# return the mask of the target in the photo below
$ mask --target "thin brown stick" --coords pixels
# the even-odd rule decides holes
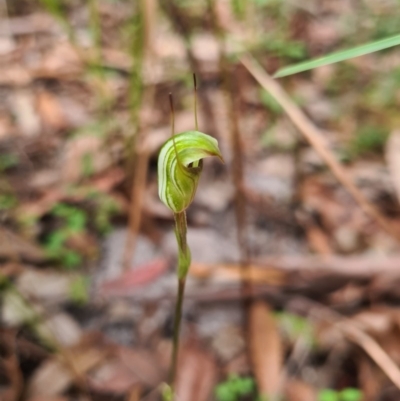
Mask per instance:
[[[149,125],[142,121],[142,126],[136,142],[133,167],[133,177],[131,189],[129,212],[129,223],[123,258],[123,265],[124,269],[129,269],[131,260],[132,260],[136,245],[137,237],[140,229],[142,214],[144,194],[146,186],[149,162],[149,151],[145,144],[146,137]],[[153,86],[145,89],[145,92],[143,96],[144,102],[154,103],[155,87]]]
[[[363,349],[388,377],[396,387],[400,389],[400,370],[399,368],[384,350],[371,336],[366,333],[354,322],[348,319],[336,312],[322,305],[300,297],[296,302],[301,308],[309,311],[310,315],[320,320],[324,320],[332,323],[351,341],[358,345]]]
[[[132,111],[131,123],[137,127],[136,132],[136,137],[133,141],[133,176],[131,190],[129,214],[129,226],[126,239],[123,258],[123,267],[128,270],[135,250],[137,238],[139,232],[142,219],[142,210],[144,194],[146,186],[149,162],[149,152],[145,144],[146,137],[149,123],[142,116],[139,111]],[[135,62],[140,63],[136,68],[142,70],[144,63],[151,64],[153,56],[151,39],[153,39],[154,31],[152,14],[156,5],[155,0],[141,0],[140,4],[142,15],[144,22],[144,46],[145,50],[143,60],[138,60]],[[144,93],[142,97],[142,104],[153,104],[155,99],[155,89],[154,85],[144,89]]]
[[[373,204],[372,205],[359,189],[355,185],[342,165],[337,161],[332,153],[326,146],[321,138],[322,134],[318,129],[307,117],[301,110],[290,98],[281,86],[267,74],[265,70],[261,67],[253,57],[247,54],[242,56],[240,60],[250,73],[259,83],[262,87],[270,93],[286,112],[294,124],[300,131],[314,149],[325,162],[339,182],[345,187],[367,216],[376,221],[382,229],[395,238],[400,241],[400,234]]]

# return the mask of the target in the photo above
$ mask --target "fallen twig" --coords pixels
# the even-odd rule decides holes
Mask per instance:
[[[285,111],[291,119],[294,124],[300,131],[318,154],[323,159],[339,182],[343,185],[367,215],[378,223],[382,229],[395,238],[400,241],[400,234],[381,213],[362,193],[355,185],[341,164],[337,161],[332,153],[326,146],[321,138],[321,133],[318,129],[307,117],[301,110],[290,98],[279,84],[269,76],[263,68],[258,64],[254,58],[249,55],[244,55],[240,60],[250,73],[259,83],[262,87],[270,93]]]
[[[321,320],[328,321],[334,324],[336,328],[340,330],[347,338],[361,347],[381,369],[398,389],[400,389],[400,369],[385,351],[371,336],[366,333],[355,323],[329,308],[317,303],[304,298],[296,298],[296,306],[308,311],[309,315]]]

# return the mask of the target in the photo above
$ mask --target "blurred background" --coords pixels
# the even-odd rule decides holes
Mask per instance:
[[[172,213],[158,200],[156,161],[160,147],[171,135],[168,93],[174,94],[176,132],[195,129],[193,73],[197,75],[199,130],[217,138],[226,164],[207,158],[195,200],[187,212],[192,260],[185,297],[176,401],[238,401],[253,400],[320,401],[400,400],[400,130],[400,51],[397,47],[273,81],[270,76],[283,67],[399,33],[400,3],[396,0],[88,0],[0,0],[0,399],[5,401],[128,400],[159,400],[169,369],[174,305],[176,297],[176,247]],[[274,82],[290,99],[284,104],[274,90]]]

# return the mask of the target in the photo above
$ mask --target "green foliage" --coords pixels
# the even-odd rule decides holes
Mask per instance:
[[[374,29],[372,39],[382,39],[394,35],[398,34],[399,30],[398,23],[398,13],[391,13],[387,15],[382,15],[375,18],[374,25]]]
[[[40,0],[40,2],[47,10],[49,12],[55,16],[59,18],[64,18],[64,13],[63,8],[62,1],[58,0]]]
[[[262,104],[269,110],[273,113],[278,115],[283,113],[283,109],[280,105],[270,93],[263,89],[260,89],[260,99]]]
[[[87,217],[86,213],[80,209],[76,207],[65,204],[60,203],[53,208],[52,213],[55,216],[62,218],[64,218],[66,222],[66,226],[73,232],[79,232],[83,231],[86,225]]]
[[[161,390],[162,400],[165,401],[173,401],[174,397],[174,394],[172,389],[171,386],[166,383],[163,383],[162,386]]]
[[[277,312],[275,315],[279,323],[280,328],[281,328],[286,336],[291,342],[295,342],[300,336],[306,339],[309,344],[312,345],[315,343],[315,338],[314,331],[313,327],[307,319],[301,316],[293,314],[286,312]]]
[[[81,233],[85,230],[87,221],[87,213],[76,207],[61,203],[52,208],[51,215],[58,218],[62,223],[60,227],[49,234],[45,241],[45,249],[49,257],[58,261],[67,268],[72,268],[77,266],[82,263],[82,256],[76,251],[68,248],[67,241],[76,235]]]
[[[84,305],[88,302],[89,298],[88,288],[89,286],[89,281],[87,277],[81,276],[77,276],[71,284],[70,289],[70,299],[74,302],[79,305]]]
[[[332,78],[327,84],[326,89],[327,93],[334,96],[342,93],[346,93],[351,86],[357,83],[360,76],[359,71],[355,66],[349,63],[340,63],[335,70],[335,73]]]
[[[283,69],[278,70],[274,77],[283,77],[316,68],[325,65],[331,64],[368,54],[392,47],[400,44],[400,35],[396,35],[391,37],[365,44],[354,48],[336,52],[329,55],[295,65],[282,68]]]
[[[118,121],[110,116],[102,117],[96,120],[88,123],[84,125],[73,131],[70,138],[74,138],[82,136],[91,135],[101,138],[105,139],[109,136],[111,132],[119,128],[120,128]],[[112,72],[106,72],[111,75],[115,73]],[[86,71],[88,72],[95,71],[89,69]]]
[[[78,252],[68,247],[68,241],[73,239],[77,235],[86,233],[89,230],[90,226],[95,229],[101,234],[105,234],[112,229],[111,218],[120,210],[118,205],[109,195],[96,191],[90,191],[86,194],[86,198],[92,205],[93,209],[90,213],[82,208],[63,203],[59,203],[50,211],[50,215],[56,220],[57,227],[46,236],[44,243],[44,247],[49,257],[54,259],[60,263],[65,267],[70,268],[76,267],[82,263],[83,259],[82,255]]]
[[[68,20],[65,9],[64,10],[65,3],[61,0],[40,0],[40,2],[44,8],[56,18],[60,21],[67,33],[71,42],[75,43],[74,31]]]
[[[7,153],[8,154],[0,154],[0,172],[4,172],[10,168],[15,167],[18,163],[18,158],[16,155]]]
[[[276,34],[272,35],[267,35],[263,38],[264,44],[264,48],[273,55],[284,58],[295,60],[300,60],[305,58],[307,54],[306,47],[304,43],[300,41],[291,40],[282,35]]]
[[[339,400],[342,401],[360,401],[362,398],[362,393],[359,389],[353,388],[346,388],[342,390],[341,390],[339,394]]]
[[[241,397],[248,396],[255,393],[255,383],[253,378],[247,377],[239,377],[235,375],[231,375],[226,381],[221,383],[216,387],[215,391],[216,401],[237,401],[241,399]]]
[[[400,78],[400,68],[395,68],[391,73],[387,74],[381,75],[370,85],[368,89],[364,100],[367,105],[374,108],[378,107],[382,108],[383,107],[386,109],[390,107],[397,107],[399,102]]]
[[[16,198],[13,194],[0,194],[0,211],[4,211],[9,210],[16,206],[18,202]]]
[[[94,223],[95,227],[100,233],[104,235],[111,231],[112,227],[111,221],[112,217],[120,211],[120,207],[115,201],[115,200],[106,194],[97,191],[93,191],[88,195],[88,199],[92,200],[95,204],[94,209],[95,207]]]
[[[85,153],[81,159],[82,169],[83,176],[87,178],[94,174],[94,170],[93,161],[93,157],[91,153]]]
[[[246,0],[231,0],[230,4],[234,14],[237,18],[241,20],[245,18],[246,10]]]
[[[330,389],[324,389],[320,391],[318,395],[318,401],[339,401],[338,394],[338,392],[334,390]]]
[[[349,387],[344,389],[340,391],[329,389],[324,389],[319,392],[318,397],[318,401],[360,401],[362,398],[362,392],[358,389]]]
[[[383,127],[368,125],[360,129],[352,140],[349,145],[348,153],[350,158],[354,158],[365,154],[377,152],[382,152],[387,139],[389,134],[387,130]]]
[[[253,0],[254,3],[259,6],[276,6],[280,4],[281,2],[281,0]]]

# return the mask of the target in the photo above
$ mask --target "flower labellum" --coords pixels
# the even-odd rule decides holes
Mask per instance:
[[[216,139],[208,135],[198,131],[188,131],[175,135],[166,141],[160,151],[158,161],[158,176],[159,196],[162,202],[175,213],[180,213],[187,209],[194,197],[202,168],[202,159],[211,156],[216,156],[222,160],[222,156],[218,147],[218,143]]]

